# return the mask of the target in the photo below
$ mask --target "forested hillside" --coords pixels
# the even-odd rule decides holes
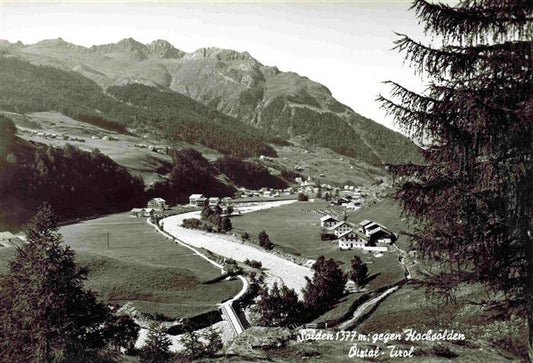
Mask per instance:
[[[253,189],[258,189],[262,187],[281,188],[287,187],[287,183],[279,177],[270,174],[269,170],[263,166],[255,163],[241,160],[241,159],[229,157],[225,157],[215,161],[214,165],[218,170],[229,178],[235,185]]]
[[[185,96],[169,90],[137,84],[130,84],[123,86],[115,86],[108,88],[107,92],[122,101],[150,110],[151,117],[159,120],[157,126],[165,137],[171,140],[181,140],[191,142],[197,142],[214,149],[224,154],[244,157],[252,155],[264,155],[275,156],[275,151],[262,141],[266,138],[263,133],[231,117],[192,100]]]
[[[82,151],[70,145],[62,149],[31,144],[17,138],[15,126],[11,120],[0,115],[0,143],[1,147],[0,162],[0,230],[15,230],[21,227],[35,211],[39,205],[45,201],[50,202],[58,216],[62,220],[127,210],[139,203],[144,203],[144,185],[140,179],[133,177],[123,168],[96,150],[90,153]]]
[[[94,82],[76,73],[47,66],[37,66],[11,57],[0,59],[0,109],[20,113],[55,110],[76,119],[119,132],[126,132],[126,127],[153,134],[171,141],[183,140],[192,143],[200,143],[224,154],[244,157],[263,154],[273,156],[276,152],[264,142],[264,138],[253,134],[254,129],[230,117],[177,93],[139,85],[131,85],[123,87],[113,87],[110,91],[111,95],[105,94],[101,87]]]
[[[222,181],[217,170],[198,152],[192,149],[186,149],[175,153],[173,156],[174,162],[174,167],[171,173],[169,180],[162,181],[155,184],[148,191],[148,196],[157,196],[162,197],[171,203],[180,203],[187,202],[190,195],[194,193],[201,193],[207,196],[229,196],[233,195],[235,191],[234,187]]]

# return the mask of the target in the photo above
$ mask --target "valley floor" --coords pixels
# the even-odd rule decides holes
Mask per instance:
[[[86,265],[91,269],[87,286],[97,292],[102,299],[110,302],[123,303],[131,301],[138,310],[153,314],[162,314],[174,319],[191,316],[215,309],[218,303],[237,294],[241,288],[240,281],[223,281],[212,284],[204,284],[203,282],[219,277],[220,271],[184,247],[173,244],[147,224],[145,218],[131,218],[128,213],[120,213],[61,227],[60,232],[64,236],[64,241],[76,251],[80,265]],[[109,249],[106,243],[109,235]]]
[[[238,238],[229,235],[209,233],[197,230],[186,229],[181,226],[184,219],[200,217],[200,212],[196,211],[165,218],[160,223],[164,230],[168,232],[175,237],[192,246],[206,249],[216,254],[242,262],[247,259],[260,261],[267,275],[272,277],[271,281],[278,281],[293,289],[300,294],[306,283],[305,277],[312,278],[312,271],[307,267],[301,266],[263,250],[262,249],[243,244]],[[236,213],[240,212],[243,214],[278,207],[295,203],[295,200],[273,202],[255,203],[245,206],[236,205]]]

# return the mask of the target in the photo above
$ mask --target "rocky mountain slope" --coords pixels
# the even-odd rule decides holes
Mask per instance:
[[[105,89],[113,86],[138,83],[172,90],[236,118],[265,132],[272,137],[276,136],[284,139],[301,138],[309,145],[327,147],[339,153],[372,163],[393,163],[419,160],[419,150],[412,142],[402,135],[361,116],[336,100],[325,86],[291,72],[280,72],[277,68],[264,65],[247,53],[215,48],[202,48],[190,53],[180,51],[164,40],[157,40],[149,44],[143,44],[129,38],[114,44],[99,45],[88,48],[68,43],[60,39],[42,41],[31,45],[3,42],[2,47],[3,52],[34,63],[54,66],[75,71],[92,80]]]

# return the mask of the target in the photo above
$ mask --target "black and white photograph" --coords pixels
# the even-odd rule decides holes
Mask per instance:
[[[533,362],[533,2],[529,0],[221,0],[215,1],[139,0],[0,0],[0,363],[355,362]]]

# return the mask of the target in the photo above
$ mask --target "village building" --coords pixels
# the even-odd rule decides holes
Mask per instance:
[[[346,232],[338,236],[338,237],[335,241],[338,243],[339,249],[347,249],[360,248],[364,248],[367,242],[364,235],[360,234],[360,233],[353,230],[350,230]]]
[[[308,180],[305,180],[302,184],[303,186],[308,187],[313,187],[313,188],[317,186],[317,185],[309,175],[307,179]]]
[[[345,285],[345,292],[350,293],[358,292],[359,291],[357,287],[357,286],[353,280],[349,279],[348,279]]]
[[[394,236],[392,233],[381,226],[377,227],[379,228],[372,229],[369,233],[369,240],[375,243],[385,244],[389,244],[393,242]]]
[[[355,210],[359,209],[361,207],[361,203],[355,202],[354,201],[347,203],[345,206],[346,209],[350,209]]]
[[[365,233],[365,227],[370,224],[373,223],[371,220],[362,220],[358,225],[358,231],[361,233]]]
[[[380,225],[375,222],[373,222],[365,226],[364,227],[364,234],[368,237],[370,237],[372,231],[380,228]]]
[[[218,197],[210,197],[209,200],[209,205],[210,207],[214,207],[219,204],[220,204],[221,199]]]
[[[337,237],[353,229],[353,227],[350,223],[343,221],[342,221],[331,227],[331,229]]]
[[[338,219],[330,215],[326,215],[322,217],[321,216],[320,221],[321,227],[328,228],[330,228],[334,226],[338,223]]]
[[[189,196],[189,205],[192,206],[202,206],[204,201],[205,201],[205,196],[204,198],[203,194],[193,194]]]
[[[385,243],[389,244],[393,242],[396,236],[385,227],[380,224],[373,222],[369,220],[365,220],[360,222],[358,226],[358,231],[365,234],[365,235],[373,244],[378,243]]]
[[[143,214],[143,208],[133,208],[130,212],[130,217],[135,217],[137,218],[142,216]]]
[[[149,200],[147,204],[147,208],[151,208],[155,210],[161,211],[167,209],[168,209],[168,207],[165,200],[162,198],[154,198],[150,200]]]
[[[232,198],[230,197],[223,197],[221,200],[222,203],[226,205],[232,205],[233,203]]]

